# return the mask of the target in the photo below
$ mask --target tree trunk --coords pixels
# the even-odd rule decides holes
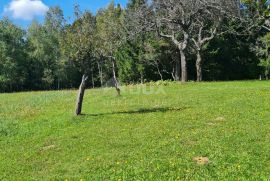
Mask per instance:
[[[58,77],[57,84],[57,89],[60,90],[60,81]]]
[[[181,80],[183,83],[187,82],[188,78],[187,77],[187,70],[186,59],[185,54],[183,50],[180,50],[181,60]]]
[[[155,61],[155,65],[157,70],[160,77],[160,80],[163,81],[163,77],[161,72],[159,68],[159,65],[157,61]]]
[[[92,84],[92,88],[95,88],[94,76],[93,69],[91,71],[91,76]]]
[[[112,58],[112,65],[113,75],[114,85],[117,92],[117,95],[120,96],[120,90],[118,81],[116,75],[116,69],[115,60],[116,59]]]
[[[175,74],[175,70],[174,67],[171,73],[171,75],[174,81],[176,81]]]
[[[99,75],[100,79],[101,87],[103,86],[103,72],[102,67],[98,61],[98,65]]]
[[[175,73],[174,77],[175,81],[180,81],[180,72],[181,66],[180,68],[180,63],[179,58],[177,61],[176,59],[176,63],[175,67],[176,65],[175,69]]]
[[[83,75],[81,85],[80,85],[77,99],[76,103],[76,107],[75,114],[78,115],[76,116],[81,115],[82,106],[84,95],[85,90],[86,86],[86,80],[89,78],[85,75]]]
[[[202,60],[200,51],[197,51],[197,56],[196,65],[197,77],[197,81],[200,82],[202,81]]]
[[[142,84],[144,83],[144,77],[143,72],[140,72],[141,78],[140,77],[141,81],[141,85]]]

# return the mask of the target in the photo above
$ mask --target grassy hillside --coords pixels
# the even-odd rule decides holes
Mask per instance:
[[[36,92],[9,94],[0,94],[0,180],[95,180],[185,180],[253,180],[258,177],[262,180],[270,178],[270,82],[226,82],[222,83],[189,83],[184,85],[174,84],[163,86],[155,86],[150,93],[145,91],[143,86],[125,87],[122,97],[116,97],[114,89],[87,90],[83,109],[84,115],[79,117],[73,116],[76,96],[76,91],[64,91]],[[200,156],[209,158],[209,163],[199,164],[193,159]]]

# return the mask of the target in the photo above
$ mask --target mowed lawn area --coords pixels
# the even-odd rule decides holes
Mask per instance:
[[[266,180],[270,178],[270,82],[260,81],[238,82],[196,83],[181,84],[177,83],[145,85],[124,87],[122,97],[117,97],[114,89],[95,89],[86,91],[83,110],[84,115],[77,117],[73,114],[75,109],[76,91],[58,91],[0,94],[0,180],[127,180]],[[206,162],[200,162],[193,159],[197,157],[205,157]]]

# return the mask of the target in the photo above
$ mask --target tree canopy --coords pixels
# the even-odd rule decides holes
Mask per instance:
[[[62,10],[58,7],[51,7],[47,13],[43,24],[35,21],[25,30],[17,26],[6,18],[0,20],[0,92],[48,89],[60,89],[78,87],[82,75],[88,75],[87,85],[92,87],[109,86],[112,80],[112,86],[119,88],[120,84],[141,83],[149,81],[166,80],[172,80],[185,82],[189,80],[202,81],[256,79],[260,77],[268,79],[270,69],[269,56],[270,40],[269,42],[270,23],[269,0],[263,0],[256,1],[246,0],[215,1],[209,0],[189,0],[185,1],[173,0],[129,0],[128,5],[124,8],[112,1],[107,7],[99,10],[95,15],[88,11],[81,12],[79,5],[74,5],[74,17],[72,22],[65,20]]]

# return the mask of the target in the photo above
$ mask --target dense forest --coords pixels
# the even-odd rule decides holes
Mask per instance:
[[[88,11],[81,11],[79,5],[74,5],[74,17],[72,22],[64,18],[63,11],[58,7],[51,7],[47,13],[43,24],[34,20],[26,30],[15,25],[7,18],[0,19],[0,92],[8,92],[30,90],[41,90],[78,88],[83,74],[88,76],[87,85],[91,87],[110,86],[116,80],[122,84],[142,83],[152,81],[162,80],[183,81],[207,81],[230,80],[259,79],[268,79],[270,64],[269,4],[267,0],[254,1],[247,0],[233,6],[231,4],[213,3],[209,0],[202,1],[154,0],[150,2],[143,0],[130,0],[125,8],[112,2],[105,8],[98,11],[95,15]]]

